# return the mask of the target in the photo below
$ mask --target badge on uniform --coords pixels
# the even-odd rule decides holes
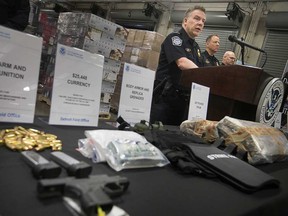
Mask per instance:
[[[191,52],[191,49],[190,48],[186,48],[184,49],[188,52]]]
[[[172,44],[175,46],[181,46],[182,44],[182,40],[177,36],[173,36],[172,39]]]
[[[207,58],[205,62],[208,64],[210,64],[210,62]]]
[[[197,50],[198,54],[199,59],[201,57],[201,53],[199,49]]]

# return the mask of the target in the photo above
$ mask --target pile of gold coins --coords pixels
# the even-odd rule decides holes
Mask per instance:
[[[25,128],[20,126],[17,126],[12,129],[6,129],[0,130],[0,144],[4,144],[5,145],[9,148],[13,150],[18,150],[18,151],[35,149],[36,151],[40,151],[50,147],[53,151],[62,150],[62,144],[61,140],[58,140],[56,135],[51,134],[40,131],[32,128],[26,129]]]

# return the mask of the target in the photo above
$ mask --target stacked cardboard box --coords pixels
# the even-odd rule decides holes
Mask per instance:
[[[77,13],[69,12],[67,13],[60,13],[58,21],[58,42],[62,44],[68,45],[89,51],[95,53],[103,55],[104,57],[120,61],[123,55],[125,49],[127,38],[128,32],[125,28],[121,26],[90,13]]]
[[[92,53],[102,54],[105,57],[104,64],[101,96],[100,113],[109,113],[110,109],[111,96],[113,95],[117,79],[117,75],[119,74],[120,66],[127,40],[128,32],[125,28],[121,26],[90,13],[76,13],[70,12],[68,13],[60,13],[58,21],[58,43],[83,49]]]
[[[54,43],[56,36],[57,30],[58,14],[53,11],[49,10],[41,10],[39,14],[38,23],[36,34],[43,38],[42,53],[41,60],[39,77],[38,100],[43,101],[50,105],[51,101],[52,90],[53,78],[53,71],[55,69],[50,67],[54,64],[55,59],[53,55]]]
[[[51,54],[52,50],[52,46],[54,45],[54,41],[56,36],[57,30],[57,28],[58,14],[53,11],[46,10],[44,10],[40,12],[39,17],[39,22],[38,27],[37,34],[41,35],[43,39],[43,51],[49,54]]]
[[[130,29],[129,32],[127,39],[126,47],[123,55],[123,59],[122,61],[135,64],[155,71],[157,69],[159,56],[160,54],[161,45],[164,39],[164,36],[156,32]]]
[[[60,13],[58,18],[57,29],[57,36],[54,44],[56,48],[57,43],[85,50],[94,53],[100,54],[104,56],[103,78],[101,95],[100,114],[109,113],[110,109],[111,96],[114,92],[115,87],[120,68],[121,62],[126,44],[128,32],[125,28],[121,26],[90,13],[70,12],[65,13]]]
[[[134,64],[156,71],[158,65],[158,61],[160,53],[161,45],[164,40],[164,36],[156,32],[151,31],[137,30],[133,29],[129,29],[126,45],[122,59],[122,62],[125,62]],[[121,89],[123,67],[122,63],[122,69],[120,69],[120,73],[117,77],[117,82],[114,93],[111,99],[111,106],[112,110],[116,113],[118,112],[119,104]]]

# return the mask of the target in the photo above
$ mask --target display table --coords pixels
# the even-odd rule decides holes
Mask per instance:
[[[85,161],[93,166],[93,175],[102,174],[123,176],[129,178],[130,184],[127,192],[117,199],[116,205],[123,209],[132,216],[187,216],[191,215],[196,216],[218,216],[249,215],[253,216],[260,215],[278,215],[288,216],[288,162],[265,165],[258,167],[281,181],[280,188],[265,189],[252,194],[246,194],[219,180],[215,179],[214,180],[188,175],[182,175],[178,173],[170,166],[162,168],[133,169],[116,172],[105,163],[95,164],[89,159],[83,157],[80,153],[76,151],[78,139],[84,138],[84,130],[98,129],[97,128],[87,127],[62,126],[48,125],[43,118],[35,117],[35,124],[0,123],[0,129],[12,128],[17,125],[21,125],[26,128],[34,128],[49,133],[56,134],[63,144],[63,151],[69,155],[80,161]],[[30,168],[23,160],[19,152],[9,150],[4,146],[0,146],[0,169],[1,173],[0,180],[0,216],[20,216],[24,215],[35,216],[71,216],[72,214],[64,205],[61,197],[43,200],[37,199],[37,192],[36,188],[37,180],[32,176]],[[100,121],[99,128],[113,129],[113,127]],[[39,153],[49,159],[50,150],[47,149]],[[66,173],[63,169],[60,177],[67,177]]]

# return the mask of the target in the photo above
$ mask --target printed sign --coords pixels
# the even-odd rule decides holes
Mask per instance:
[[[192,83],[190,101],[188,118],[189,120],[193,120],[206,119],[207,113],[208,103],[210,88],[205,86],[194,83]]]
[[[149,69],[134,65],[125,63],[124,65],[123,78],[122,82],[120,100],[119,107],[118,116],[122,116],[127,122],[133,126],[134,124],[139,122],[143,120],[149,121],[150,115],[151,105],[152,99],[153,87],[155,72]]]
[[[40,60],[42,48],[42,38],[27,34],[0,26],[0,101],[0,121],[5,122],[12,122],[33,123],[35,111],[38,82],[40,64]]]
[[[97,54],[92,54],[86,51],[58,44],[57,49],[53,86],[49,124],[51,124],[85,126],[98,126],[99,111],[101,92],[101,86],[103,71],[104,57]]]

